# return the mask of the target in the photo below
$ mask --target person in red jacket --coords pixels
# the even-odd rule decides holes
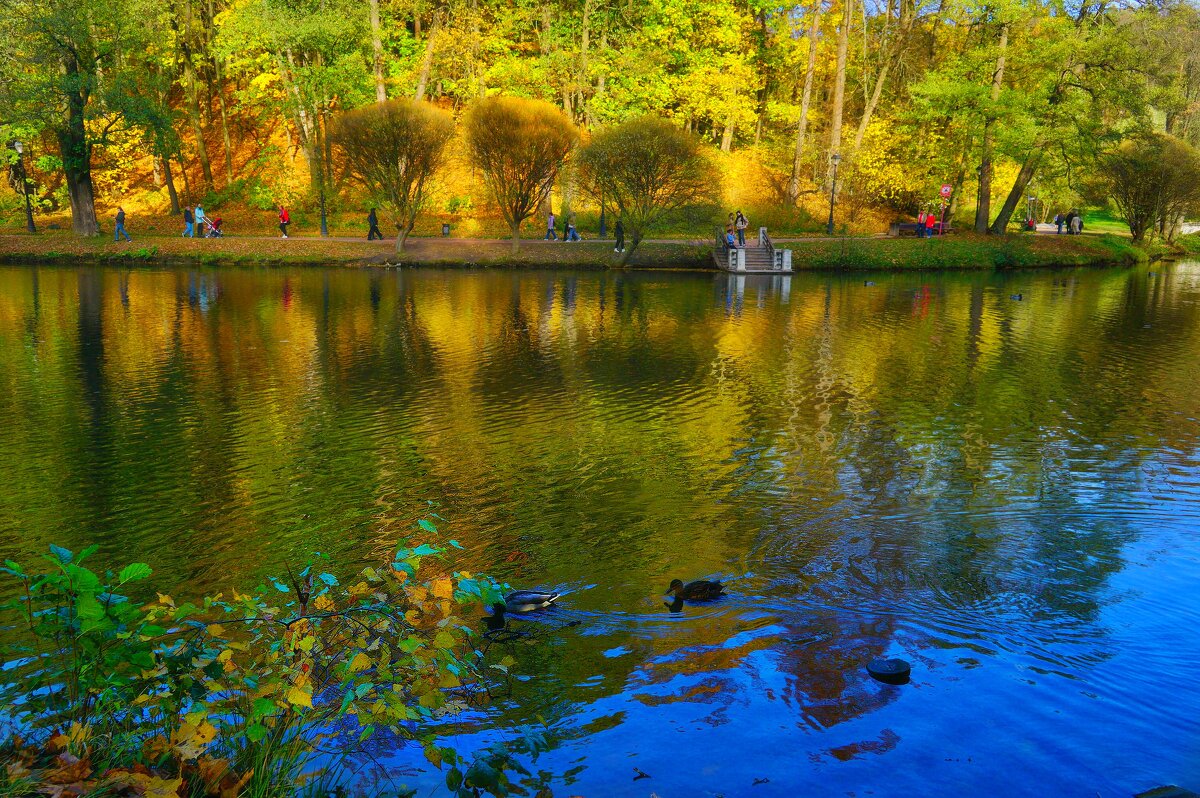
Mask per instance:
[[[287,228],[290,223],[290,216],[286,208],[282,204],[279,208],[278,216],[279,220],[279,227],[281,231],[281,237],[285,239],[289,238]]]
[[[925,223],[926,231],[925,233],[927,237],[931,238],[936,235],[936,231],[937,215],[931,212],[926,215]]]

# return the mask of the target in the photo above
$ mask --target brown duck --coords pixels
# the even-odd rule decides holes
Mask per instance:
[[[724,589],[720,581],[698,580],[684,584],[680,579],[673,579],[666,594],[673,595],[678,599],[690,601],[703,601],[716,599],[724,595]]]

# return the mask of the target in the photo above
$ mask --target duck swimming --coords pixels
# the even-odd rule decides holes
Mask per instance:
[[[716,599],[724,595],[724,589],[720,581],[699,580],[684,584],[680,579],[673,579],[666,594],[673,594],[676,598],[691,601],[703,601]]]
[[[522,590],[512,592],[505,596],[503,605],[506,611],[512,613],[521,613],[532,612],[550,606],[559,598],[561,594],[553,592]]]

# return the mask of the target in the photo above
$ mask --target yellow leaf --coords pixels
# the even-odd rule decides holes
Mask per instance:
[[[306,653],[310,652],[316,643],[316,637],[309,635],[299,640],[295,645],[296,648]]]
[[[311,708],[313,707],[311,694],[300,688],[294,687],[287,693],[287,700],[293,705]]]
[[[223,626],[214,623],[207,626],[206,630],[208,634],[214,637],[219,637],[223,635],[225,631]]]
[[[233,651],[229,649],[226,649],[221,651],[217,658],[218,662],[224,663],[231,659]]]
[[[160,603],[166,606],[174,608],[175,604],[173,598],[167,594],[158,593],[157,596]]]
[[[313,605],[316,610],[322,612],[326,612],[332,610],[335,605],[334,601],[325,593],[314,600]]]
[[[440,649],[449,649],[454,647],[456,643],[454,636],[445,630],[437,634],[434,639],[434,646]]]
[[[431,581],[431,591],[434,597],[441,599],[450,599],[453,595],[453,584],[451,579],[447,578],[438,578]]]
[[[372,663],[371,658],[366,654],[362,652],[357,652],[351,661],[349,668],[351,673],[356,673],[368,669]]]
[[[147,778],[144,784],[144,798],[177,798],[179,789],[182,785],[183,779],[179,778],[169,780],[151,776]]]

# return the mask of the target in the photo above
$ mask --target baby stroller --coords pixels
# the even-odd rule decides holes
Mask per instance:
[[[206,237],[212,238],[223,237],[222,221],[223,223],[222,217],[217,217],[209,220],[208,225],[209,228]]]

